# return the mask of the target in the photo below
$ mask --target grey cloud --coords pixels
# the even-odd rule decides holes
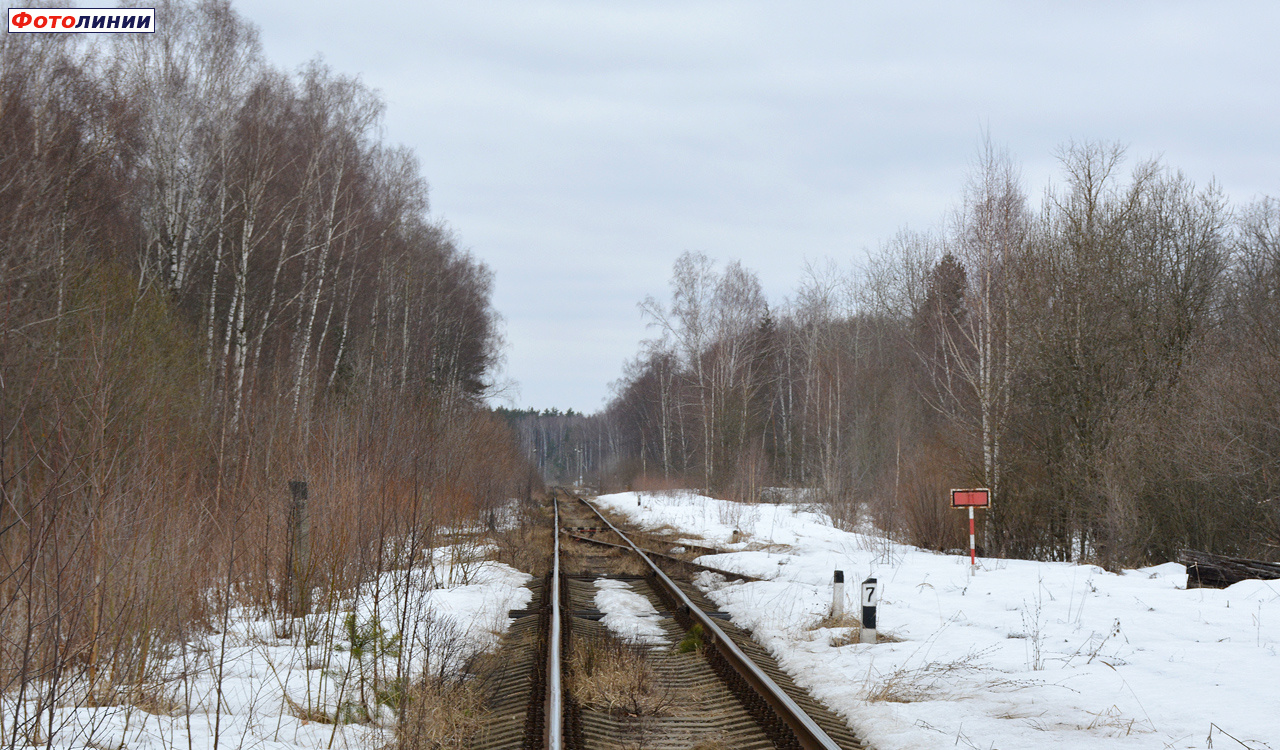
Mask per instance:
[[[664,294],[671,261],[689,248],[756,268],[775,302],[796,285],[804,258],[835,257],[845,264],[904,225],[931,225],[946,215],[983,127],[1024,161],[1026,186],[1035,196],[1054,175],[1053,149],[1070,138],[1128,142],[1134,158],[1160,154],[1201,183],[1215,177],[1235,199],[1280,192],[1280,57],[1273,39],[1280,11],[1275,3],[943,3],[431,2],[407,4],[258,0],[239,9],[261,26],[269,57],[291,67],[320,52],[339,70],[359,74],[388,98],[387,133],[417,150],[432,188],[432,207],[497,274],[495,302],[507,320],[508,368],[528,405],[594,410],[645,332],[635,305],[646,294]]]

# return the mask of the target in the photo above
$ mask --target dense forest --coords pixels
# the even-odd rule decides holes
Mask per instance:
[[[599,428],[610,453],[598,465],[602,477],[632,485],[689,483],[726,496],[752,500],[767,486],[813,488],[838,522],[850,526],[869,520],[907,541],[938,549],[963,547],[962,522],[949,505],[949,487],[990,487],[994,506],[981,514],[980,544],[991,555],[1099,562],[1108,566],[1172,559],[1180,546],[1272,558],[1280,553],[1280,202],[1268,197],[1233,206],[1215,185],[1198,187],[1179,171],[1157,161],[1127,162],[1123,148],[1100,143],[1070,143],[1059,151],[1061,175],[1037,206],[1029,199],[1012,156],[987,141],[980,148],[954,212],[937,230],[899,232],[853,272],[811,265],[791,300],[771,310],[756,274],[734,261],[721,268],[703,254],[685,253],[674,265],[669,301],[646,299],[641,308],[656,333],[626,370]]]
[[[221,0],[162,3],[156,14],[164,34],[91,38],[79,35],[6,35],[0,42],[0,623],[0,693],[33,710],[5,713],[4,745],[39,736],[44,708],[95,700],[121,685],[142,685],[162,649],[215,626],[231,606],[271,609],[290,593],[281,576],[301,576],[308,588],[340,596],[398,553],[384,542],[479,518],[526,487],[526,465],[507,423],[484,405],[499,347],[489,271],[427,214],[427,187],[412,153],[381,140],[382,102],[369,88],[318,63],[285,73],[264,61],[254,29]],[[286,543],[292,479],[308,482],[307,557],[300,563]],[[73,674],[82,691],[72,700],[65,692]]]
[[[504,417],[515,432],[525,458],[533,464],[541,478],[548,483],[563,484],[598,483],[603,466],[614,459],[615,445],[610,443],[611,435],[607,421],[600,415],[584,415],[571,409],[561,412],[556,408],[543,409],[512,409],[501,407],[494,410]]]

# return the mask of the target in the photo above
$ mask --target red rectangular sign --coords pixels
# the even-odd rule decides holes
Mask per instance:
[[[990,503],[990,493],[988,489],[984,488],[977,488],[975,489],[952,489],[951,494],[953,507],[989,507]]]

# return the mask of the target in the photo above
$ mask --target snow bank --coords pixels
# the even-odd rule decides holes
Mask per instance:
[[[408,675],[455,673],[468,656],[492,648],[509,625],[508,610],[525,607],[531,597],[528,575],[503,564],[476,559],[474,551],[437,549],[431,567],[387,572],[334,611],[308,616],[306,634],[280,640],[276,625],[247,611],[231,611],[226,632],[207,635],[170,658],[171,684],[157,687],[156,699],[144,705],[57,710],[52,747],[125,747],[135,750],[213,747],[217,735],[219,746],[274,749],[380,747],[390,740],[395,714],[372,695],[376,684],[386,685],[399,655]],[[362,703],[371,707],[373,723],[332,723],[332,717],[356,710]],[[379,658],[379,648],[391,649]],[[189,714],[178,708],[190,704]]]

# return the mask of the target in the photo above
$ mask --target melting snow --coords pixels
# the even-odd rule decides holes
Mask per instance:
[[[742,505],[687,493],[623,494],[599,497],[601,504],[642,524],[670,526],[732,552],[700,558],[705,564],[766,579],[746,584],[705,576],[700,579],[712,599],[767,646],[794,678],[842,715],[879,750],[945,748],[1095,750],[1098,746],[1161,749],[1247,746],[1251,750],[1280,750],[1280,581],[1245,581],[1224,590],[1185,589],[1185,567],[1172,563],[1113,575],[1096,566],[1016,560],[979,560],[979,571],[971,578],[967,558],[921,550],[874,535],[838,531],[827,518],[792,505]],[[862,646],[852,628],[817,628],[832,602],[832,571],[845,571],[847,612],[857,613],[859,581],[874,576],[880,584],[879,630],[901,641]]]
[[[661,617],[648,599],[631,588],[628,582],[614,579],[601,578],[594,581],[598,591],[594,599],[596,606],[604,615],[602,622],[611,631],[623,639],[633,643],[652,646],[669,645],[670,641],[661,627]]]

